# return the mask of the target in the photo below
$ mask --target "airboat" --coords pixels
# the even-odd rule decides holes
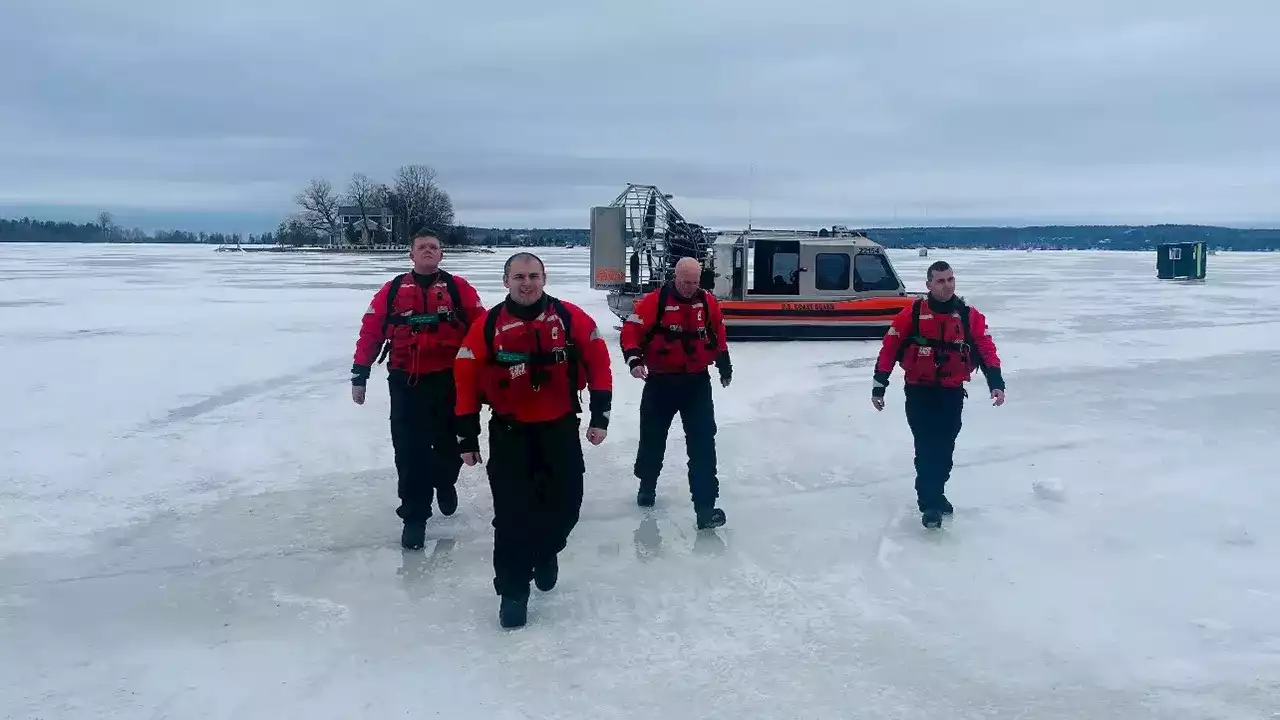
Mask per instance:
[[[624,322],[641,296],[665,284],[672,276],[677,260],[693,256],[703,268],[701,286],[721,303],[728,340],[832,340],[883,338],[895,316],[921,294],[908,292],[883,247],[863,233],[837,225],[828,230],[747,230],[715,232],[686,220],[671,203],[672,196],[651,185],[630,184],[610,205],[592,207],[590,221],[591,288],[607,291],[610,310]]]

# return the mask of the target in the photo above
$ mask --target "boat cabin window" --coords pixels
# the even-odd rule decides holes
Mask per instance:
[[[783,241],[761,240],[756,243],[754,250],[754,286],[750,293],[765,295],[799,295],[799,259],[800,245],[799,241]]]
[[[816,253],[816,270],[814,279],[815,289],[827,291],[840,291],[849,289],[851,267],[850,256],[845,253]]]
[[[893,291],[899,289],[899,284],[889,265],[887,257],[879,253],[871,253],[863,252],[857,254],[854,259],[854,291]]]

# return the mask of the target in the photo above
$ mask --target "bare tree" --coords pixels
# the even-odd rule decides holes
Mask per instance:
[[[104,210],[99,213],[97,217],[97,222],[104,237],[109,240],[113,238],[115,234],[114,232],[115,228],[114,219],[113,215],[109,212]]]
[[[436,172],[427,165],[412,164],[400,167],[395,180],[394,194],[399,202],[405,228],[405,240],[409,241],[414,233],[428,227],[440,233],[446,233],[453,223],[454,218],[451,198],[436,182]]]
[[[338,213],[340,201],[330,182],[322,178],[315,178],[296,196],[296,201],[302,209],[301,220],[307,227],[327,235],[331,244],[336,243],[339,235]]]

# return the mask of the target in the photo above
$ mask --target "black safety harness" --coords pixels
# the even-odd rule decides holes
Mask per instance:
[[[582,409],[578,391],[578,374],[581,357],[581,350],[572,338],[572,316],[566,307],[556,298],[546,295],[547,306],[559,316],[564,327],[565,337],[565,347],[557,350],[542,351],[539,333],[533,333],[535,348],[533,352],[525,353],[495,350],[493,342],[496,334],[496,324],[503,304],[496,305],[487,312],[483,329],[489,363],[506,368],[527,364],[531,385],[536,393],[549,378],[549,367],[568,362],[567,373],[574,414],[581,413]]]
[[[694,355],[694,343],[700,340],[705,341],[706,349],[714,351],[718,345],[718,338],[712,325],[709,307],[707,303],[705,290],[700,289],[694,299],[700,299],[704,303],[703,326],[693,329],[676,331],[661,323],[672,288],[669,282],[661,287],[658,298],[658,307],[654,323],[647,330],[642,343],[642,349],[648,346],[653,337],[660,334],[668,340],[680,340],[687,358]]]
[[[917,298],[912,305],[912,321],[909,332],[899,350],[897,358],[900,362],[906,351],[908,345],[931,347],[935,365],[935,378],[939,378],[939,373],[943,364],[951,352],[957,352],[966,364],[978,368],[982,367],[981,354],[976,350],[970,327],[970,308],[957,297],[955,312],[959,313],[963,334],[963,342],[950,342],[937,338],[931,338],[921,335],[919,324],[922,304],[928,300],[924,298]],[[945,323],[942,331],[945,336]],[[972,361],[976,356],[977,362]]]
[[[441,323],[447,323],[456,328],[461,326],[459,315],[462,309],[462,302],[455,278],[445,270],[438,270],[439,277],[437,281],[444,280],[452,302],[452,307],[448,310],[431,313],[392,314],[398,289],[408,273],[397,275],[391,282],[387,295],[382,330],[384,344],[376,363],[382,364],[391,350],[391,339],[388,333],[391,326],[409,326],[411,334],[415,336],[425,328],[428,333],[437,332]],[[422,292],[425,311],[426,288]]]

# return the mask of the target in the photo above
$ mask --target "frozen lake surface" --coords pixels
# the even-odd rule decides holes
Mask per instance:
[[[532,597],[527,628],[501,631],[491,581],[491,503],[482,468],[463,468],[458,514],[431,519],[424,551],[400,550],[384,369],[376,368],[365,407],[351,403],[347,379],[358,322],[376,287],[407,266],[397,258],[215,253],[209,247],[0,246],[0,371],[8,382],[0,423],[0,718],[734,718],[1260,719],[1280,714],[1280,478],[1272,452],[1280,425],[1280,307],[1274,300],[1280,255],[1217,254],[1204,284],[1157,282],[1151,253],[891,252],[913,290],[935,258],[955,265],[960,293],[989,316],[1006,370],[1008,404],[991,408],[980,376],[972,387],[948,493],[958,510],[941,532],[920,528],[912,488],[911,446],[897,370],[882,414],[869,406],[871,365],[879,343],[735,344],[733,386],[716,390],[724,529],[696,534],[684,476],[683,433],[674,423],[657,508],[637,509],[633,474],[640,383],[627,376],[604,295],[586,287],[586,250],[545,249],[551,293],[582,304],[604,327],[613,351],[617,389],[612,427],[603,446],[586,446],[588,473],[582,520],[562,557],[560,586]],[[499,254],[446,256],[445,268],[471,279],[489,305],[503,297]]]

